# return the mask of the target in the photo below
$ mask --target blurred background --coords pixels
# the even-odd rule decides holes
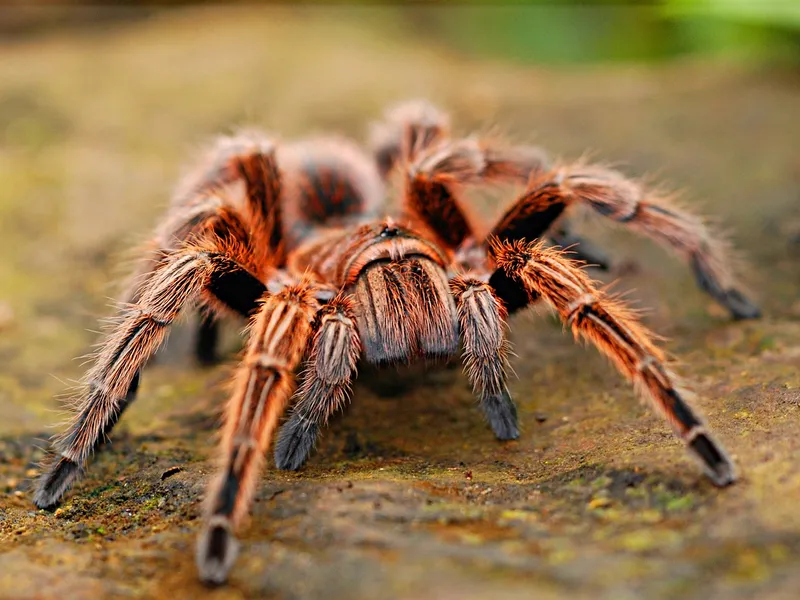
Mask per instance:
[[[746,60],[784,60],[796,63],[800,49],[800,6],[791,0],[657,0],[642,2],[549,0],[542,2],[511,1],[499,3],[468,1],[423,1],[402,3],[351,2],[339,3],[342,14],[374,29],[399,32],[424,42],[433,42],[473,57],[491,57],[523,62],[558,65],[622,61],[660,61],[689,56],[723,56]],[[171,7],[178,8],[202,3],[182,1],[105,2],[96,7],[68,0],[44,2],[33,0],[7,0],[0,30],[6,39],[54,29],[152,16]],[[283,3],[263,2],[264,5],[295,5],[300,13],[320,3],[311,2]]]
[[[59,516],[33,511],[29,493],[43,444],[61,418],[57,398],[85,372],[85,357],[99,337],[98,319],[109,315],[137,244],[147,239],[187,162],[214,136],[251,123],[286,137],[336,131],[365,141],[368,125],[391,103],[422,95],[452,113],[456,132],[496,132],[516,142],[542,144],[555,158],[570,161],[585,156],[684,193],[684,202],[726,231],[740,252],[742,277],[766,312],[761,322],[736,323],[696,288],[688,267],[653,244],[594,218],[577,222],[578,230],[612,256],[614,269],[598,276],[635,301],[695,387],[699,405],[747,475],[735,494],[719,495],[702,481],[668,430],[595,351],[575,345],[554,320],[517,317],[512,323],[514,383],[525,438],[514,444],[494,445],[457,370],[429,376],[424,386],[389,400],[359,384],[350,412],[324,436],[310,464],[299,476],[267,470],[234,584],[240,596],[378,598],[479,598],[541,597],[646,598],[793,598],[800,584],[800,523],[795,500],[800,492],[800,204],[800,2],[793,0],[665,0],[645,3],[591,2],[374,4],[127,2],[96,4],[5,0],[0,7],[0,599],[11,584],[25,597],[106,597],[122,595],[197,597],[191,547],[200,497],[209,474],[214,415],[225,398],[229,367],[200,371],[186,349],[192,326],[176,326],[163,360],[146,370],[140,397],[117,429],[113,451],[101,453]],[[497,216],[514,194],[474,199],[486,221]],[[225,339],[229,351],[239,347],[238,322]],[[173,465],[185,469],[162,484],[160,474]]]

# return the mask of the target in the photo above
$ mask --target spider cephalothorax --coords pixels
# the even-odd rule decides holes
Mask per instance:
[[[446,116],[426,102],[407,102],[390,111],[372,133],[372,157],[348,140],[329,138],[276,145],[270,138],[252,131],[221,139],[181,184],[137,276],[133,278],[117,323],[94,359],[69,430],[57,441],[57,455],[41,480],[34,500],[39,507],[53,507],[80,475],[89,456],[101,445],[137,391],[141,369],[166,336],[168,328],[186,305],[198,305],[204,312],[196,350],[201,361],[214,360],[217,316],[230,312],[250,319],[248,342],[225,413],[221,450],[223,467],[209,489],[197,558],[201,578],[213,582],[224,581],[237,553],[233,531],[248,512],[259,469],[284,411],[294,393],[295,402],[274,446],[277,467],[296,470],[304,463],[321,428],[347,398],[359,359],[379,365],[423,357],[447,357],[457,353],[461,342],[465,370],[494,434],[502,441],[518,437],[517,414],[506,385],[506,315],[540,300],[550,305],[575,334],[595,344],[667,420],[714,483],[723,486],[735,481],[734,467],[682,394],[651,334],[625,306],[596,287],[579,264],[552,245],[574,242],[576,255],[596,264],[604,262],[567,229],[562,215],[573,205],[583,205],[673,248],[691,264],[701,287],[739,318],[757,317],[758,311],[738,289],[727,261],[725,246],[710,235],[701,220],[614,171],[587,165],[551,167],[540,150],[500,145],[478,139],[451,139]],[[487,234],[480,234],[463,201],[467,188],[493,182],[525,184],[525,190]],[[392,172],[402,175],[402,212],[393,219],[383,214],[386,184]],[[295,392],[295,372],[303,365],[299,386]]]

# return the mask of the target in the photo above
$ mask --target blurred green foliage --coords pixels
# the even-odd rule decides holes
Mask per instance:
[[[532,63],[558,64],[625,61],[659,61],[685,56],[721,56],[741,60],[800,62],[800,0],[657,0],[625,3],[618,0],[504,0],[501,4],[485,0],[417,0],[411,3],[377,4],[372,0],[350,0],[346,3],[320,3],[315,0],[301,0],[296,2],[262,1],[267,19],[272,4],[284,10],[321,14],[356,21],[379,32],[401,32],[406,37],[420,36],[440,44],[442,48],[479,57],[492,57]],[[79,1],[18,0],[0,10],[0,39],[72,26],[98,26],[112,22],[146,18],[155,12],[213,3],[187,0],[116,0],[88,5]]]
[[[484,3],[440,3],[402,8],[406,22],[419,31],[463,52],[531,62],[552,64],[621,61],[644,61],[663,60],[687,55],[720,56],[745,60],[787,60],[800,63],[800,0],[662,0],[658,2],[625,5],[614,2],[585,0],[581,2],[551,0],[534,4],[522,2],[495,5]]]

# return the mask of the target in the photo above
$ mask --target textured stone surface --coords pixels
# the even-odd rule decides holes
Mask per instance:
[[[555,72],[476,61],[341,22],[331,13],[303,13],[179,12],[111,29],[23,41],[4,47],[0,73],[0,598],[94,598],[98,597],[453,598],[793,598],[800,587],[800,373],[800,300],[797,115],[800,86],[796,73],[739,70],[720,63]],[[543,308],[512,320],[514,392],[524,433],[518,442],[499,444],[484,425],[460,370],[364,373],[347,412],[327,430],[307,467],[297,474],[266,470],[230,586],[208,591],[195,582],[193,553],[200,499],[213,468],[214,428],[229,368],[197,369],[186,354],[187,326],[178,327],[160,361],[145,372],[139,400],[126,414],[110,449],[95,457],[85,478],[54,514],[34,509],[30,489],[44,441],[61,418],[56,397],[84,372],[80,359],[97,339],[97,318],[106,315],[128,250],[146,236],[194,144],[238,124],[256,123],[289,136],[338,129],[363,140],[367,123],[386,103],[421,94],[452,110],[459,128],[496,126],[517,140],[538,142],[569,161],[590,150],[594,158],[687,190],[686,203],[720,219],[750,262],[748,280],[766,311],[763,321],[734,323],[695,288],[688,269],[645,240],[587,219],[581,229],[615,257],[616,271],[604,277],[644,309],[646,322],[665,337],[701,408],[740,466],[741,482],[721,492],[707,483],[667,428],[593,349],[577,347]],[[495,216],[505,198],[480,200],[478,211]],[[237,324],[232,324],[226,345],[235,352]],[[162,481],[162,473],[175,466],[182,470]]]

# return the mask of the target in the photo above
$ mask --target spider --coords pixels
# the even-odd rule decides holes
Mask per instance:
[[[738,318],[757,318],[759,310],[739,291],[726,259],[726,246],[713,238],[698,218],[614,171],[586,164],[551,166],[541,150],[451,135],[448,115],[426,101],[408,101],[389,109],[371,132],[371,155],[349,139],[330,137],[281,143],[253,129],[219,139],[204,159],[183,180],[126,295],[115,324],[93,360],[67,430],[56,442],[57,451],[39,482],[34,501],[41,508],[53,508],[82,473],[89,456],[103,444],[125,408],[135,399],[142,368],[166,337],[168,329],[183,308],[195,304],[203,313],[196,350],[202,361],[214,360],[217,318],[228,313],[249,318],[248,339],[225,412],[220,445],[221,468],[208,489],[196,558],[202,581],[224,583],[239,549],[235,532],[249,512],[260,468],[281,419],[294,394],[293,407],[277,436],[274,454],[278,469],[297,469],[305,462],[323,425],[347,400],[359,359],[375,365],[454,356],[462,343],[463,367],[496,438],[509,441],[519,436],[516,410],[506,383],[508,315],[542,299],[576,335],[594,344],[671,425],[715,485],[726,486],[735,480],[734,465],[686,399],[654,338],[629,308],[594,284],[580,263],[556,246],[572,236],[563,220],[563,212],[580,204],[673,248],[691,264],[700,286]],[[468,189],[492,183],[524,184],[524,190],[490,231],[481,233],[464,200]],[[384,216],[386,191],[393,173],[400,177],[402,211],[394,218]],[[576,248],[589,263],[595,258],[583,242]]]

